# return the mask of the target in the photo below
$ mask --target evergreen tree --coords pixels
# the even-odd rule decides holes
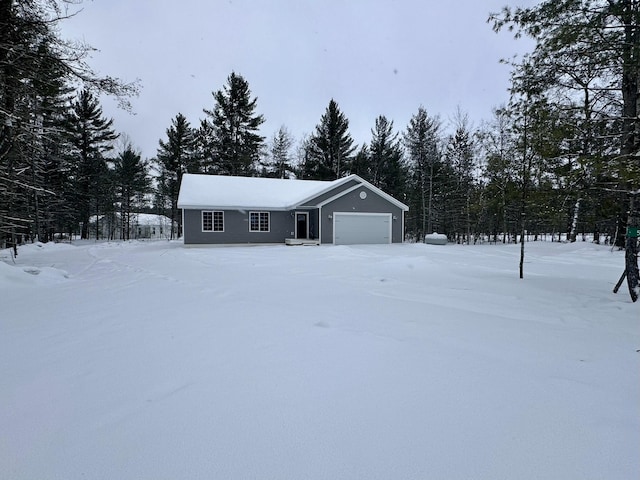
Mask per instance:
[[[51,220],[60,223],[69,210],[62,214],[60,192],[46,183],[57,162],[63,142],[59,141],[61,126],[53,124],[56,113],[49,108],[59,101],[49,102],[59,95],[52,90],[62,91],[61,86],[71,81],[77,81],[99,91],[116,95],[124,106],[128,106],[126,98],[137,91],[137,84],[125,84],[117,79],[95,75],[84,61],[92,47],[76,42],[67,42],[59,37],[59,23],[70,15],[66,12],[70,2],[62,0],[0,0],[0,247],[18,231],[31,232],[44,238],[43,229],[51,228]]]
[[[148,168],[146,162],[142,161],[140,153],[136,152],[130,144],[127,144],[122,152],[115,158],[113,175],[117,199],[120,206],[120,214],[122,225],[122,239],[127,240],[131,239],[131,216],[134,208],[140,209],[143,205],[141,204],[135,205],[136,199],[142,199],[144,195],[149,192],[151,183],[148,174]]]
[[[267,166],[267,176],[278,178],[291,178],[294,174],[294,169],[292,161],[291,150],[294,140],[291,134],[285,126],[281,126],[277,132],[272,137],[269,148],[269,156]]]
[[[255,172],[264,142],[264,138],[257,133],[264,120],[263,116],[255,114],[257,98],[251,98],[251,93],[248,82],[240,75],[232,72],[227,79],[227,84],[220,90],[213,93],[215,105],[213,110],[203,109],[208,118],[202,121],[200,133],[203,150],[207,156],[204,160],[207,173],[248,176]]]
[[[370,156],[368,173],[366,177],[371,183],[393,196],[400,199],[404,197],[404,192],[407,172],[403,160],[403,151],[399,137],[399,133],[393,131],[393,121],[389,121],[385,116],[381,115],[375,120],[375,127],[371,130],[372,138],[369,147]]]
[[[506,27],[515,28],[517,35],[527,34],[535,40],[536,47],[527,62],[534,67],[530,70],[545,82],[540,84],[543,89],[560,91],[572,99],[577,91],[581,93],[584,107],[581,112],[582,128],[575,130],[581,132],[582,152],[588,158],[593,152],[591,141],[597,138],[592,129],[595,121],[613,122],[619,125],[618,133],[619,147],[617,152],[609,158],[608,163],[617,165],[618,175],[612,178],[616,183],[605,188],[626,191],[627,200],[620,210],[628,212],[627,225],[631,233],[626,240],[627,257],[625,270],[632,298],[636,300],[640,292],[637,261],[638,243],[635,233],[640,225],[640,215],[636,198],[640,185],[640,93],[638,88],[640,76],[640,3],[635,0],[547,0],[531,8],[506,8],[499,14],[490,15],[490,19],[496,31]],[[601,96],[607,97],[602,105],[619,105],[615,115],[592,116],[594,100]]]
[[[413,115],[404,135],[404,141],[408,158],[412,185],[411,208],[409,212],[413,212],[409,218],[409,227],[418,239],[424,240],[424,234],[433,232],[434,226],[433,206],[434,200],[434,180],[441,162],[440,133],[441,122],[437,117],[430,117],[424,108],[420,107],[417,113]]]
[[[371,159],[369,147],[365,142],[360,147],[358,151],[353,157],[351,162],[350,169],[351,173],[358,175],[367,181],[371,181],[370,173],[370,165]]]
[[[169,207],[172,225],[176,222],[179,226],[179,236],[181,231],[181,216],[178,212],[177,201],[183,173],[200,173],[200,168],[195,151],[196,147],[196,140],[195,133],[184,115],[178,113],[170,126],[166,131],[167,141],[160,140],[156,159],[159,169],[158,190],[162,209]],[[173,228],[170,233],[173,239]]]
[[[519,173],[520,199],[520,252],[519,275],[522,280],[524,273],[524,263],[526,235],[535,224],[535,219],[530,218],[534,206],[532,200],[540,183],[540,173],[547,170],[546,166],[549,159],[557,156],[558,145],[552,141],[549,132],[556,131],[553,119],[554,115],[548,101],[541,83],[536,81],[533,65],[525,61],[515,69],[512,75],[512,81],[511,98],[509,106],[512,122],[512,126],[516,141],[516,157],[519,163],[516,171]]]
[[[74,221],[75,213],[68,201],[72,192],[73,186],[71,180],[71,166],[68,161],[68,153],[72,150],[65,131],[65,123],[69,107],[72,89],[60,78],[58,83],[47,82],[45,90],[48,92],[40,97],[40,105],[42,113],[42,131],[40,136],[38,161],[41,167],[41,185],[46,191],[34,190],[35,223],[37,236],[42,241],[53,240],[56,232],[63,233],[70,233],[75,229],[76,225]],[[34,186],[37,184],[34,177]]]
[[[310,136],[305,133],[299,138],[294,150],[294,155],[293,166],[296,178],[305,178],[304,168],[307,162],[309,149],[310,149]]]
[[[67,132],[70,143],[74,147],[73,156],[73,176],[75,193],[76,197],[74,203],[78,213],[78,221],[82,223],[81,238],[88,238],[89,219],[92,214],[99,216],[105,204],[105,196],[110,190],[104,188],[107,181],[107,166],[104,154],[113,149],[113,142],[118,136],[112,127],[113,120],[104,118],[99,102],[92,93],[85,89],[79,93],[76,100],[72,103],[72,107],[66,121]]]
[[[453,175],[449,190],[452,204],[449,209],[451,213],[450,218],[453,224],[450,233],[455,234],[459,240],[461,235],[469,244],[471,240],[471,230],[472,196],[474,195],[476,186],[474,177],[476,172],[475,143],[469,124],[468,117],[458,110],[455,119],[455,132],[449,137],[444,154],[444,159]]]
[[[304,170],[305,178],[320,180],[333,180],[339,178],[349,171],[352,155],[356,148],[353,144],[353,140],[348,132],[349,123],[347,118],[340,110],[337,103],[332,99],[310,139]]]
[[[482,128],[479,137],[484,158],[483,175],[486,182],[485,189],[485,197],[487,201],[488,232],[493,235],[493,241],[497,243],[500,234],[502,243],[507,243],[507,236],[511,231],[509,224],[514,220],[510,217],[508,208],[517,201],[516,194],[517,189],[515,168],[515,147],[509,115],[505,108],[494,109],[492,121]]]
[[[63,76],[44,80],[56,66],[44,59],[34,72],[38,74],[36,78],[23,81],[24,87],[30,93],[16,98],[13,121],[19,135],[13,136],[12,147],[5,157],[6,163],[0,162],[0,191],[3,183],[11,193],[4,205],[12,218],[20,217],[31,220],[21,230],[33,239],[48,240],[56,210],[63,208],[62,198],[63,190],[60,185],[49,181],[60,174],[56,169],[61,168],[61,155],[66,146],[62,133],[63,131],[62,119],[67,108],[68,96],[71,90],[67,87]],[[10,167],[2,173],[2,166]],[[43,44],[40,49],[47,49]]]

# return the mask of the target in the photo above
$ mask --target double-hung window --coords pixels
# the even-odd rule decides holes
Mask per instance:
[[[270,212],[249,212],[249,232],[270,232]]]
[[[224,232],[224,211],[202,211],[202,232]]]

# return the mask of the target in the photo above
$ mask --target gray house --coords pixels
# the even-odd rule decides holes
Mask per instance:
[[[404,235],[404,213],[408,210],[407,206],[356,175],[352,175],[333,181],[319,181],[185,174],[182,179],[178,202],[183,214],[183,233],[185,245],[210,244],[252,244],[279,243],[298,244],[302,243],[323,244],[371,244],[402,243]]]

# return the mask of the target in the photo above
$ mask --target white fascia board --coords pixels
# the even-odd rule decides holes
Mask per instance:
[[[360,177],[357,175],[353,174],[347,177],[344,177],[345,180],[357,180],[358,184],[345,190],[340,192],[333,196],[316,205],[316,207],[321,207],[359,188],[364,186],[376,194],[404,211],[408,211],[409,207],[383,191]],[[341,182],[338,184],[334,185],[334,187],[342,184],[346,182]]]
[[[261,211],[287,211],[292,209],[286,207],[276,207],[254,206],[225,206],[203,205],[180,205],[179,203],[178,208],[184,209],[195,210],[217,210],[221,211],[226,210],[237,210],[242,211],[246,210]]]
[[[301,206],[306,202],[310,200],[319,196],[323,195],[333,189],[349,181],[353,180],[362,181],[362,179],[356,175],[353,174],[331,182],[327,182],[330,184],[326,188],[307,197],[298,202],[294,205],[291,206],[291,209],[296,208],[305,208]],[[319,205],[313,205],[312,208],[317,208]]]

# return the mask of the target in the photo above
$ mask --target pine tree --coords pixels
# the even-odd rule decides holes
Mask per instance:
[[[53,154],[65,143],[59,141],[60,127],[52,123],[53,111],[49,109],[48,100],[57,97],[53,90],[72,81],[88,86],[98,91],[115,95],[124,107],[129,107],[127,96],[137,93],[137,83],[126,84],[117,79],[95,75],[85,61],[92,47],[80,43],[64,41],[59,35],[59,25],[68,15],[69,2],[62,0],[0,0],[0,247],[19,230],[23,234],[29,230],[35,235],[43,235],[43,229],[51,228],[51,221],[56,217],[57,229],[62,219],[62,210],[70,211],[61,207],[61,193],[46,184],[47,179],[56,176],[46,173],[52,168]]]
[[[480,142],[484,158],[483,176],[486,182],[485,195],[487,202],[488,229],[493,236],[493,241],[497,243],[499,233],[502,243],[506,243],[509,232],[509,216],[508,207],[516,202],[516,198],[515,147],[509,116],[505,108],[494,109],[492,121],[482,128],[480,134]]]
[[[148,168],[146,162],[142,161],[140,153],[134,150],[130,144],[127,144],[122,152],[115,158],[113,175],[117,199],[120,206],[120,216],[122,224],[122,239],[127,240],[131,239],[131,215],[135,206],[135,200],[141,198],[150,191],[150,179],[148,175]],[[143,205],[137,205],[138,209]]]
[[[267,166],[267,176],[278,178],[291,178],[294,174],[294,168],[292,160],[291,151],[294,141],[293,137],[289,131],[285,126],[281,126],[277,132],[272,137],[269,148],[269,154]]]
[[[56,232],[63,233],[72,231],[74,227],[74,211],[67,201],[72,189],[70,178],[70,166],[67,161],[67,154],[71,149],[65,131],[65,121],[69,108],[69,101],[72,97],[73,89],[66,84],[63,77],[59,77],[57,82],[48,81],[42,85],[41,91],[45,91],[39,98],[42,128],[38,144],[39,148],[38,162],[40,166],[40,186],[46,191],[38,190],[33,191],[35,212],[35,230],[37,238],[43,241],[53,240]],[[34,177],[34,186],[38,184]]]
[[[534,173],[546,170],[545,161],[555,155],[549,151],[550,144],[548,132],[555,130],[549,120],[551,116],[548,101],[541,83],[537,82],[533,65],[525,61],[515,69],[512,75],[511,97],[509,107],[513,131],[516,137],[516,157],[519,163],[516,171],[519,172],[520,200],[520,248],[519,278],[524,278],[524,264],[526,235],[532,224],[530,217],[532,206],[531,198],[536,188],[539,177]]]
[[[399,133],[393,131],[393,121],[389,121],[385,116],[381,115],[375,119],[375,127],[371,130],[372,138],[369,147],[370,156],[368,178],[373,184],[396,198],[403,198],[405,187],[407,174],[403,159],[403,151],[399,137]]]
[[[37,3],[27,1],[21,4],[5,0],[0,2],[0,249],[7,237],[15,237],[17,233],[30,234],[31,238],[46,238],[42,231],[45,223],[43,216],[48,204],[57,195],[46,183],[46,158],[51,139],[58,136],[59,129],[55,124],[64,90],[65,75],[55,61],[55,53],[50,46],[55,37],[43,20],[43,11]]]
[[[546,0],[531,8],[506,8],[499,14],[492,14],[489,19],[496,31],[506,27],[516,30],[516,35],[528,35],[536,41],[535,50],[527,60],[538,80],[545,80],[539,84],[545,90],[558,91],[573,99],[576,91],[581,93],[584,107],[582,111],[582,130],[583,153],[592,154],[590,141],[598,137],[593,135],[594,120],[619,123],[618,133],[619,147],[617,153],[609,156],[608,163],[617,165],[619,172],[615,184],[605,188],[626,191],[626,201],[619,210],[628,212],[626,248],[627,253],[625,269],[632,299],[637,300],[640,291],[637,261],[638,241],[636,234],[640,225],[639,205],[636,198],[640,189],[640,91],[640,3],[635,0],[613,0],[609,1],[591,0]],[[608,97],[601,105],[620,105],[613,116],[607,111],[601,119],[590,115],[596,111],[593,100],[602,96]]]
[[[28,232],[31,239],[48,240],[55,209],[63,208],[61,200],[63,192],[58,185],[48,183],[52,175],[59,175],[54,169],[58,166],[65,142],[62,134],[63,130],[62,119],[67,107],[68,95],[71,90],[66,84],[63,76],[52,79],[54,66],[45,59],[34,70],[37,78],[22,81],[24,89],[21,96],[17,97],[14,107],[13,124],[19,134],[14,136],[11,142],[12,146],[5,156],[6,163],[0,162],[0,192],[4,183],[11,194],[7,196],[4,206],[14,219],[20,218],[29,219],[20,230],[24,233]],[[3,172],[2,165],[9,167]],[[3,209],[0,205],[0,217]]]
[[[92,93],[85,89],[80,92],[77,99],[73,102],[71,110],[66,121],[67,132],[69,141],[74,148],[72,161],[73,165],[73,178],[76,197],[74,203],[78,213],[78,220],[82,225],[81,238],[86,239],[89,234],[89,221],[92,214],[99,216],[105,204],[105,195],[109,190],[104,188],[107,178],[107,168],[104,154],[113,149],[113,142],[118,136],[112,128],[113,120],[104,118],[99,102]]]
[[[167,206],[170,210],[170,216],[173,226],[176,222],[179,226],[179,236],[181,231],[181,217],[178,213],[177,201],[182,178],[185,173],[200,173],[200,167],[196,154],[196,140],[195,133],[184,115],[178,113],[170,126],[166,131],[167,141],[160,140],[156,159],[159,169],[158,189],[162,210]],[[173,229],[171,229],[171,235],[173,240]]]
[[[320,180],[333,180],[341,177],[349,171],[352,155],[356,148],[348,131],[349,122],[345,115],[340,110],[337,103],[332,99],[310,139],[306,161],[303,168],[305,178]]]
[[[360,147],[358,151],[353,157],[351,161],[350,168],[351,173],[359,176],[368,181],[371,181],[370,173],[370,167],[371,159],[369,147],[365,142]]]
[[[453,174],[452,183],[450,188],[452,204],[450,211],[456,215],[451,215],[454,225],[450,233],[454,233],[460,240],[466,239],[467,244],[471,242],[471,200],[475,190],[475,181],[474,177],[476,168],[475,149],[475,142],[469,124],[468,117],[458,109],[454,120],[455,132],[449,137],[444,154],[444,159]]]
[[[441,123],[437,117],[430,117],[424,108],[420,107],[417,113],[413,115],[404,135],[404,141],[407,152],[411,177],[412,187],[411,211],[414,212],[410,218],[410,229],[416,234],[418,239],[424,239],[424,234],[433,232],[434,224],[433,210],[434,196],[434,180],[441,161],[440,134]]]
[[[247,176],[254,173],[263,147],[264,138],[257,133],[264,120],[263,116],[255,114],[257,98],[251,98],[251,92],[248,82],[240,75],[232,72],[227,79],[227,84],[220,90],[213,92],[215,104],[213,110],[203,109],[207,117],[203,122],[199,133],[203,150],[207,156],[204,160],[207,173]]]

